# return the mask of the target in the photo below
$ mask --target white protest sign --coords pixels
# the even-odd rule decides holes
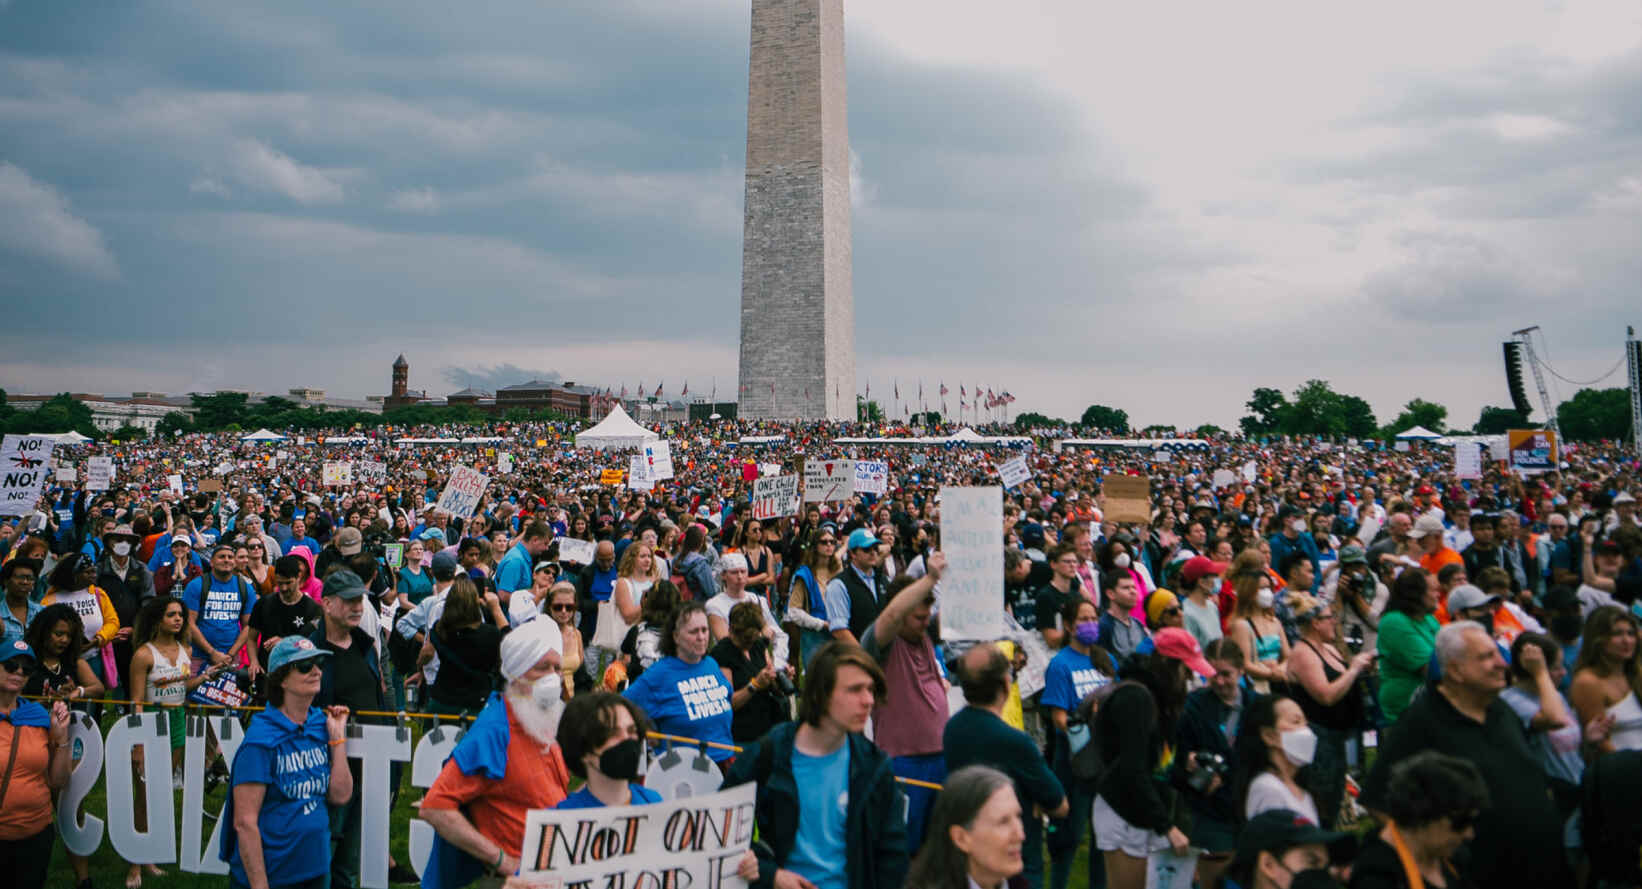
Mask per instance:
[[[759,476],[778,476],[783,472],[782,465],[778,463],[760,462],[758,465]]]
[[[1230,470],[1224,469],[1217,469],[1214,473],[1212,479],[1212,484],[1217,489],[1222,489],[1230,487],[1236,482],[1238,475]]]
[[[532,810],[526,815],[519,875],[524,882],[547,887],[696,887],[700,889],[739,889],[747,884],[735,875],[740,860],[752,841],[755,823],[756,784],[751,782],[710,795],[684,798],[647,805],[565,810]]]
[[[1004,635],[1004,578],[1002,532],[1002,490],[997,487],[944,487],[940,490],[942,551],[946,554],[948,565],[938,588],[942,637],[950,639],[994,640]]]
[[[645,443],[643,454],[649,466],[647,477],[650,481],[659,481],[674,478],[674,471],[669,442],[657,440]]]
[[[227,462],[220,462],[213,471],[213,474],[217,476],[225,476],[232,472],[234,468],[234,464]]]
[[[558,547],[559,561],[572,562],[585,565],[594,562],[596,545],[593,541],[573,538],[557,538]]]
[[[1258,464],[1251,460],[1242,465],[1241,473],[1246,483],[1251,483],[1255,481],[1258,471]]]
[[[799,477],[795,475],[761,477],[755,481],[751,505],[753,518],[763,521],[796,515],[800,507],[798,486]]]
[[[847,499],[854,493],[855,473],[854,461],[846,459],[834,460],[811,459],[804,462],[804,491],[803,498],[805,502],[821,502]]]
[[[1002,484],[1006,488],[1013,488],[1031,479],[1031,472],[1023,455],[1015,457],[996,467]]]
[[[173,495],[180,497],[183,495],[183,477],[179,474],[169,474],[167,477],[168,488]]]
[[[26,515],[33,511],[43,492],[48,479],[48,466],[55,443],[52,439],[41,436],[6,435],[0,447],[0,515]]]
[[[55,471],[55,482],[62,484],[74,484],[77,480],[77,474],[75,468],[68,466],[60,466]]]
[[[322,481],[324,486],[335,486],[352,484],[352,464],[347,462],[324,462],[322,470]]]
[[[514,468],[514,460],[511,454],[503,453],[497,457],[497,469],[498,473],[505,475],[513,473]]]
[[[367,485],[385,485],[387,478],[387,469],[385,463],[373,461],[358,461],[353,464],[353,477],[357,482]]]
[[[472,516],[489,483],[489,477],[466,466],[458,464],[452,468],[451,475],[435,507],[455,517],[466,519]]]
[[[1458,442],[1454,448],[1454,471],[1457,478],[1464,479],[1480,479],[1482,475],[1482,460],[1480,443],[1472,441]]]
[[[86,487],[88,491],[107,491],[111,486],[115,471],[112,457],[100,456],[88,457],[86,473],[87,471]]]
[[[854,487],[856,494],[867,493],[881,495],[887,492],[889,476],[888,463],[884,461],[858,460],[855,465],[855,478]]]
[[[629,458],[629,468],[626,482],[629,490],[638,491],[650,491],[654,486],[649,474],[650,468],[647,458],[642,455],[636,454]]]

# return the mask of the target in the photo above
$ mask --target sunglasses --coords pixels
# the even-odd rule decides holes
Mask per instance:
[[[306,675],[321,668],[316,658],[309,658],[295,663],[291,665],[292,672],[299,674]]]
[[[7,672],[16,673],[27,673],[32,671],[34,663],[26,658],[18,657],[0,663],[0,667],[3,667]]]
[[[1163,616],[1177,615],[1182,613],[1182,609],[1177,606],[1168,606],[1161,612]]]
[[[837,541],[833,539],[822,539],[818,541],[818,545],[828,545],[835,546],[837,545]]]
[[[554,612],[572,612],[576,610],[576,606],[573,604],[555,604],[550,607],[550,610]]]

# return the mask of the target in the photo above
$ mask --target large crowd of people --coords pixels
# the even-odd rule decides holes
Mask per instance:
[[[1602,444],[1566,447],[1559,469],[1527,476],[1487,462],[1480,478],[1458,478],[1446,446],[1226,438],[1160,447],[1073,448],[1030,434],[997,447],[942,443],[837,444],[861,433],[910,438],[907,428],[721,421],[667,426],[674,477],[636,486],[599,483],[626,454],[575,448],[570,424],[380,430],[372,435],[252,443],[219,433],[58,449],[81,481],[48,488],[35,514],[0,523],[0,757],[0,871],[33,888],[60,871],[91,887],[87,858],[54,865],[53,796],[71,769],[70,709],[103,716],[158,708],[173,720],[173,783],[181,787],[182,703],[241,699],[255,709],[235,757],[212,768],[228,795],[220,842],[234,888],[358,886],[361,766],[343,752],[347,724],[402,710],[471,724],[418,808],[439,837],[428,862],[391,861],[391,880],[446,888],[515,878],[529,810],[656,803],[641,777],[649,737],[704,741],[727,786],[756,782],[758,838],[737,871],[758,889],[1066,889],[1085,851],[1087,888],[1642,886],[1642,777],[1642,532],[1636,504],[1642,477],[1635,454]],[[999,485],[997,463],[1024,455],[1032,478],[1002,491],[1000,639],[942,638],[941,488]],[[888,489],[754,516],[754,479],[820,456],[887,460]],[[490,484],[470,516],[435,508],[455,466],[486,472]],[[1113,475],[1148,478],[1149,500],[1120,506],[1104,491]],[[324,486],[325,463],[383,463],[384,475]],[[86,491],[86,458],[114,458],[110,489]],[[132,863],[127,889],[164,871]],[[469,435],[477,444],[397,442]]]

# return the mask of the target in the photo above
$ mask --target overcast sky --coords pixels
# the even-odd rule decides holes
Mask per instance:
[[[1312,376],[1369,399],[1383,423],[1414,395],[1448,404],[1453,424],[1469,426],[1482,404],[1508,404],[1498,345],[1517,326],[1543,325],[1553,367],[1576,381],[1603,374],[1620,357],[1625,325],[1642,318],[1642,6],[1621,2],[1098,3],[1063,0],[859,0],[846,6],[859,386],[903,392],[979,383],[1016,393],[1015,409],[1075,416],[1090,402],[1125,408],[1137,423],[1234,424],[1254,386],[1291,390]],[[46,0],[0,0],[0,385],[12,392],[323,388],[350,397],[385,393],[391,360],[405,352],[413,386],[438,394],[554,373],[579,382],[735,393],[746,106],[748,0],[498,0],[471,8],[414,0],[366,3],[157,0],[95,6]]]

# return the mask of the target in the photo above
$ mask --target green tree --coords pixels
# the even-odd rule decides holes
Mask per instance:
[[[910,422],[913,425],[937,426],[942,422],[942,415],[937,411],[927,411],[925,412],[912,414]]]
[[[1472,428],[1473,433],[1481,435],[1497,435],[1506,433],[1510,429],[1532,428],[1527,415],[1512,408],[1505,408],[1493,406],[1484,406],[1481,410],[1479,418]]]
[[[127,423],[107,433],[106,439],[123,442],[144,439],[148,437],[148,432],[145,428]]]
[[[17,434],[39,433],[46,434],[56,434],[72,430],[90,437],[98,437],[99,433],[93,422],[91,409],[66,392],[47,399],[32,411],[11,409],[4,428],[6,432]]]
[[[1118,435],[1123,435],[1129,433],[1129,418],[1126,411],[1101,405],[1090,405],[1085,410],[1080,419],[1080,425],[1102,429]]]
[[[1389,439],[1400,433],[1416,426],[1420,426],[1439,433],[1446,429],[1447,408],[1439,404],[1426,401],[1420,398],[1415,398],[1406,403],[1401,413],[1386,427],[1382,431],[1382,437]]]
[[[1378,424],[1371,406],[1368,402],[1360,397],[1351,395],[1342,395],[1339,407],[1341,424],[1340,434],[1357,438],[1370,438],[1377,432]]]
[[[190,399],[194,413],[194,427],[200,430],[209,431],[219,430],[235,423],[243,423],[247,418],[248,395],[244,393],[230,392],[222,392],[208,395],[192,394]]]
[[[187,413],[180,411],[172,411],[163,416],[156,427],[156,435],[166,436],[176,433],[185,433],[194,430],[193,420]]]
[[[1561,403],[1557,409],[1557,418],[1562,436],[1569,441],[1630,440],[1630,408],[1628,392],[1626,388],[1586,389],[1578,390],[1572,398]]]
[[[1250,437],[1281,433],[1290,405],[1281,391],[1275,388],[1259,387],[1254,390],[1249,401],[1244,405],[1250,413],[1239,420],[1239,424],[1244,435]]]
[[[1063,425],[1064,421],[1056,418],[1052,418],[1037,412],[1025,412],[1015,418],[1016,428],[1027,429],[1038,427],[1054,427]]]
[[[858,394],[857,399],[857,413],[859,422],[883,422],[884,414],[877,400],[868,400]]]
[[[1203,438],[1215,438],[1224,436],[1227,431],[1213,424],[1203,424],[1193,430],[1193,435]]]

